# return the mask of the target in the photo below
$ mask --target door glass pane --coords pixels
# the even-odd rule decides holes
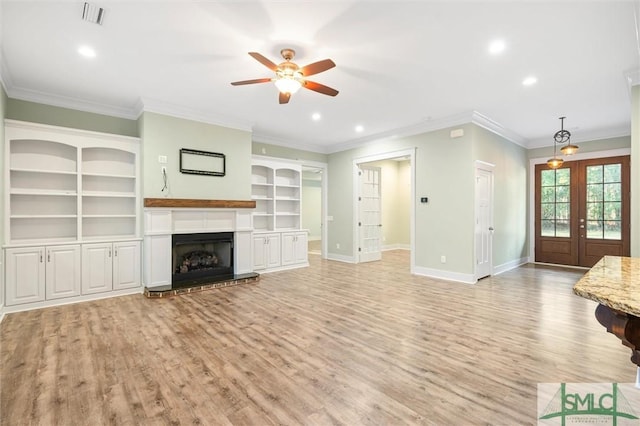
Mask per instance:
[[[556,172],[556,184],[557,186],[561,185],[565,185],[565,186],[570,184],[570,169],[566,168],[564,169],[557,169]]]
[[[568,237],[570,236],[569,225],[569,221],[565,220],[556,220],[556,237]]]
[[[558,186],[556,189],[556,202],[562,202],[566,203],[570,201],[569,192],[569,186]]]
[[[543,170],[541,173],[541,186],[543,187],[554,186],[555,184],[555,171],[553,170]]]
[[[557,203],[556,206],[556,219],[568,221],[569,217],[570,205],[569,203]]]
[[[609,164],[604,166],[604,183],[617,182],[621,182],[621,164]]]
[[[604,220],[614,220],[618,221],[621,220],[621,214],[622,202],[608,202],[604,204]]]
[[[570,237],[570,230],[569,226],[570,222],[570,169],[545,170],[541,171],[541,224],[540,228],[541,236],[554,237]]]
[[[587,187],[587,201],[590,202],[595,202],[602,201],[603,199],[603,185],[601,184],[588,184]]]
[[[542,202],[545,203],[554,203],[555,201],[555,187],[543,187],[542,189],[541,187]]]
[[[622,236],[621,231],[621,221],[605,221],[604,224],[604,238],[616,240],[620,240]]]
[[[621,189],[621,183],[608,183],[603,186],[604,188],[604,196],[603,201],[621,201],[622,190]]]
[[[603,221],[599,221],[595,220],[597,221],[587,221],[587,238],[602,239],[603,237]]]
[[[555,221],[553,220],[541,220],[541,236],[552,237],[556,236],[555,235]]]
[[[603,168],[602,164],[597,166],[588,166],[587,169],[587,184],[592,183],[602,183],[603,181]]]
[[[542,219],[547,220],[551,220],[555,219],[555,204],[547,203],[541,205],[541,215]]]
[[[621,240],[622,198],[622,183],[621,185],[622,171],[621,164],[606,164],[608,165],[588,166],[586,170],[587,178],[587,238],[600,239],[602,238]]]

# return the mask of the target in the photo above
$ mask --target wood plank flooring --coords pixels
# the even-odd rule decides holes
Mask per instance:
[[[597,323],[594,316],[595,304],[570,293],[583,271],[528,265],[470,286],[409,275],[409,252],[403,251],[385,252],[381,262],[356,265],[325,261],[311,255],[309,268],[262,275],[261,282],[165,299],[149,299],[136,295],[7,315],[1,325],[0,421],[4,425],[231,425],[396,425],[411,424],[464,425],[487,424],[500,425],[537,424],[536,383],[577,382],[632,382],[636,377],[629,350]]]

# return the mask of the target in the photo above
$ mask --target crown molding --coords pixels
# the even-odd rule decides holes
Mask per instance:
[[[529,140],[512,131],[495,121],[476,111],[472,111],[472,120],[471,122],[504,138],[513,143],[525,148],[529,148],[530,142]]]
[[[383,132],[365,137],[328,146],[328,153],[335,153],[368,145],[375,142],[412,136],[420,134],[471,123],[484,128],[504,138],[513,143],[527,148],[528,140],[509,130],[495,121],[476,111],[467,111],[462,113],[418,123],[405,127]]]
[[[150,112],[169,116],[189,120],[225,127],[233,129],[251,132],[253,127],[249,122],[241,120],[234,120],[224,117],[214,115],[205,111],[198,110],[180,105],[165,102],[149,98],[140,98],[134,107],[138,117],[144,112]]]
[[[264,143],[294,149],[313,152],[323,154],[329,154],[327,147],[320,145],[310,143],[298,142],[292,142],[288,140],[273,137],[257,133],[253,133],[252,138],[253,142]]]
[[[620,137],[628,137],[631,133],[630,125],[620,125],[618,126],[610,127],[602,129],[597,129],[585,132],[581,132],[577,135],[572,132],[571,141],[573,143],[580,143],[599,140],[610,139]],[[553,139],[550,134],[549,137],[539,138],[530,140],[528,147],[528,149],[540,148],[553,146]]]
[[[19,88],[9,84],[7,90],[7,94],[10,98],[20,100],[32,102],[64,108],[104,115],[133,120],[137,119],[135,112],[132,108],[120,107],[84,100],[72,97],[60,96],[28,89]]]

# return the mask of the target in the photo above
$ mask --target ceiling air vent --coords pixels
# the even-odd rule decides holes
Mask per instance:
[[[89,22],[97,24],[102,25],[104,17],[105,10],[102,8],[92,4],[85,2],[83,9],[82,19]]]

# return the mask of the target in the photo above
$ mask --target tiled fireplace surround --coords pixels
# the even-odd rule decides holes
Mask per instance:
[[[168,294],[164,292],[153,291],[172,287],[172,234],[223,232],[234,232],[234,274],[244,279],[257,279],[257,274],[253,274],[252,265],[252,202],[232,202],[214,203],[210,201],[186,200],[145,199],[144,221],[143,279],[146,294],[151,297]],[[190,292],[185,289],[171,293]],[[211,205],[222,205],[225,207],[206,207]],[[232,285],[228,282],[215,286]]]

